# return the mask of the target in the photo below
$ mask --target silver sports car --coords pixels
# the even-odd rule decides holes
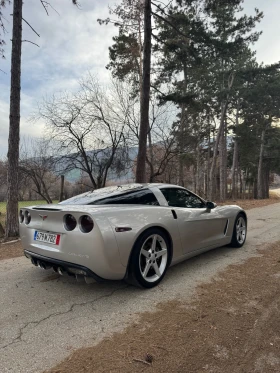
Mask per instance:
[[[92,277],[96,280],[124,280],[139,286],[149,288],[156,286],[163,278],[168,267],[186,259],[217,247],[230,244],[239,248],[246,242],[247,218],[245,211],[237,206],[218,206],[212,202],[207,202],[185,188],[167,184],[130,184],[126,185],[108,187],[81,194],[56,205],[35,206],[21,209],[19,215],[21,237],[26,257],[35,265],[45,269],[51,268],[60,274],[68,274],[79,278],[84,277],[87,283]]]

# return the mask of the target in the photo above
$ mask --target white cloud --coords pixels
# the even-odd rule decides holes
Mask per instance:
[[[80,10],[73,6],[71,0],[49,0],[60,15],[50,9],[50,16],[46,15],[39,0],[29,0],[24,3],[23,16],[42,37],[38,38],[27,25],[23,24],[23,38],[39,44],[40,48],[28,43],[23,43],[22,64],[21,134],[37,136],[42,135],[43,123],[31,124],[27,119],[36,107],[36,103],[46,95],[50,95],[58,91],[75,90],[77,86],[77,80],[89,70],[99,76],[100,81],[107,82],[109,78],[109,72],[104,68],[109,61],[108,48],[112,43],[112,38],[118,31],[113,25],[101,26],[97,23],[97,18],[108,18],[108,1],[112,6],[120,0],[80,0],[82,6]],[[280,10],[280,3],[273,0],[244,0],[245,13],[253,14],[255,6],[264,11],[265,17],[258,28],[264,32],[256,46],[258,60],[267,63],[272,63],[280,60],[280,44],[277,38],[278,32],[278,17]],[[9,23],[7,27],[8,33],[6,37],[7,44],[6,49],[6,60],[0,62],[0,69],[6,71],[7,75],[0,72],[0,157],[7,153],[8,128],[9,116],[10,53],[11,43],[11,16],[12,9],[10,5],[4,13]]]
[[[72,90],[77,89],[77,81],[89,70],[98,75],[101,81],[109,81],[109,74],[105,67],[109,60],[108,49],[112,42],[112,38],[118,30],[111,25],[101,26],[97,23],[97,18],[108,18],[108,3],[103,1],[81,1],[82,9],[75,8],[70,0],[53,1],[53,5],[59,14],[50,9],[50,16],[46,15],[39,0],[30,0],[24,4],[23,16],[40,35],[40,39],[24,22],[23,27],[23,40],[29,40],[38,44],[39,48],[27,42],[23,43],[22,58],[22,85],[21,108],[21,135],[42,136],[43,127],[42,123],[33,124],[28,121],[29,116],[36,108],[37,102],[44,97],[59,91]],[[11,37],[11,7],[8,7],[5,12],[6,17],[9,22],[7,26],[8,33],[6,37],[7,42],[6,51],[6,60],[2,61],[0,68],[5,71],[8,75],[0,74],[0,156],[7,154],[8,127],[9,117],[10,51],[11,45],[10,41]]]

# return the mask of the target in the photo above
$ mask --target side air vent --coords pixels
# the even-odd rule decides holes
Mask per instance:
[[[177,219],[177,215],[175,210],[172,209],[171,211],[174,218],[175,219]]]
[[[229,222],[228,218],[224,229],[224,235],[226,235],[228,227]]]

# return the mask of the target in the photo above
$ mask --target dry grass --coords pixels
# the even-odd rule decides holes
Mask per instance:
[[[25,207],[37,205],[42,205],[47,204],[47,202],[43,200],[39,200],[35,201],[19,201],[18,204],[19,209]],[[3,226],[5,225],[6,213],[6,202],[0,202],[0,222],[2,225]],[[53,201],[54,204],[58,202],[59,201]]]
[[[21,243],[21,241],[16,241],[18,242],[12,242],[0,243],[0,260],[9,259],[19,257],[24,255],[23,250]]]
[[[280,308],[279,282],[280,276],[280,241],[267,249],[260,252],[262,256],[251,258],[241,265],[232,265],[217,278],[210,283],[198,286],[196,297],[188,305],[178,301],[163,303],[158,307],[158,311],[154,313],[145,313],[140,316],[140,321],[130,326],[122,333],[117,333],[95,346],[77,350],[71,356],[47,373],[103,373],[111,372],[118,373],[145,372],[160,373],[164,372],[213,373],[252,373],[250,372],[280,373],[280,340],[279,336],[280,324],[279,312]]]
[[[270,198],[268,199],[256,200],[258,199],[243,199],[231,200],[227,200],[224,202],[218,202],[218,205],[237,205],[241,207],[245,210],[249,210],[253,208],[262,207],[273,204],[278,203],[280,203],[280,190],[278,189],[274,191],[270,191]]]

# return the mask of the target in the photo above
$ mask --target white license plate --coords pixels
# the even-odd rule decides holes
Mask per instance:
[[[60,241],[60,235],[56,234],[43,232],[37,231],[35,231],[34,236],[34,240],[37,241],[54,244],[55,245],[59,245]]]

